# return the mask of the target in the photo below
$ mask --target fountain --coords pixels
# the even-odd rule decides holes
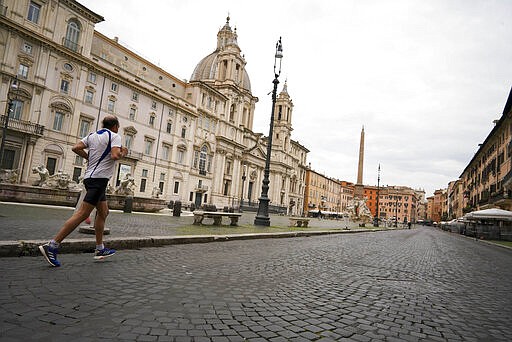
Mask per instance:
[[[34,182],[33,185],[27,185],[17,184],[19,178],[17,170],[0,170],[0,201],[11,202],[76,207],[81,193],[81,188],[76,182],[71,179],[70,175],[60,170],[53,175],[49,175],[48,170],[42,165],[33,168],[32,172],[39,175],[39,179]],[[132,198],[132,211],[151,212],[156,212],[167,207],[167,202],[156,195],[155,191],[153,191],[153,198],[133,197],[135,185],[133,177],[127,174],[116,189],[107,188],[107,200],[110,209],[124,210],[127,198]]]

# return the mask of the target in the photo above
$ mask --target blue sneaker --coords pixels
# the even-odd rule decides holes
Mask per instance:
[[[57,259],[58,248],[52,248],[48,243],[46,244],[38,246],[41,253],[45,258],[50,265],[54,267],[58,267],[61,265],[59,261]]]
[[[101,250],[96,250],[94,255],[94,259],[97,260],[101,260],[111,256],[115,254],[117,250],[105,248]]]

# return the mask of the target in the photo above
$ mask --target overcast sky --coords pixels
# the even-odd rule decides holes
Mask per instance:
[[[254,131],[268,135],[271,106],[271,97],[275,43],[281,35],[284,53],[279,91],[287,78],[289,93],[294,103],[292,139],[309,148],[308,160],[314,170],[330,177],[356,182],[360,133],[363,125],[365,130],[364,184],[377,186],[377,168],[381,165],[380,185],[401,185],[425,189],[427,197],[435,190],[447,187],[447,183],[458,178],[493,126],[492,121],[500,117],[512,85],[512,1],[384,0],[300,0],[296,1],[184,0],[78,0],[82,4],[104,17],[105,21],[96,25],[96,30],[111,38],[118,36],[121,43],[181,79],[189,79],[197,63],[216,49],[216,36],[229,14],[231,28],[237,28],[239,46],[245,56],[253,94],[259,98],[255,114]]]

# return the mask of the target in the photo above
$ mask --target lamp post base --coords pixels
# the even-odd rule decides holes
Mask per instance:
[[[270,218],[268,217],[261,216],[256,216],[255,220],[254,221],[254,225],[259,226],[270,226]]]
[[[254,221],[254,225],[259,226],[270,226],[270,219],[268,211],[269,202],[270,202],[269,198],[265,197],[260,197],[258,211]]]

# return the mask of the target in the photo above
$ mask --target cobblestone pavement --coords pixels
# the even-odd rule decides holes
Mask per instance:
[[[61,256],[62,268],[49,268],[42,257],[0,258],[2,277],[0,292],[1,341],[204,341],[505,341],[510,341],[512,314],[512,251],[426,227],[417,229],[301,238],[255,240],[182,245],[121,251],[115,256],[102,262],[94,262],[89,254],[67,254]]]

